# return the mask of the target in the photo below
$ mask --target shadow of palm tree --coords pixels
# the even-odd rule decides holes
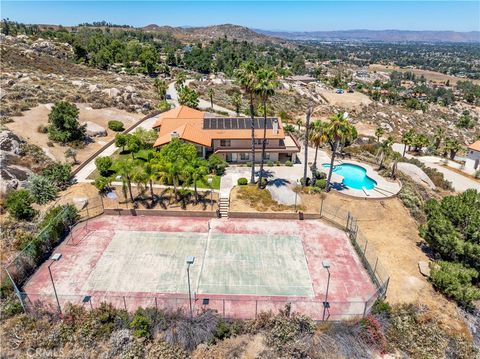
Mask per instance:
[[[262,172],[262,177],[266,178],[269,179],[267,178],[271,178],[275,175],[274,174],[272,171],[268,170],[265,170],[265,168]],[[259,177],[260,175],[260,171],[256,171],[255,174],[255,176]]]
[[[277,187],[286,186],[286,185],[292,183],[288,180],[283,178],[277,178],[268,182],[267,186],[273,186]]]

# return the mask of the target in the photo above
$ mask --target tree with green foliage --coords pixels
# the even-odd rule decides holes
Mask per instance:
[[[159,57],[157,50],[152,46],[151,45],[147,45],[142,47],[142,50],[138,58],[140,62],[141,62],[145,72],[150,75],[152,75],[155,73]]]
[[[48,129],[49,138],[54,141],[64,143],[66,143],[77,140],[81,140],[85,137],[86,127],[85,125],[81,125],[78,121],[79,110],[75,105],[65,101],[61,101],[56,103],[55,103],[48,117],[49,124]]]
[[[197,108],[199,103],[198,94],[196,91],[185,86],[183,86],[179,89],[178,94],[178,100],[180,105],[184,105],[193,108]]]
[[[317,169],[317,165],[318,151],[319,147],[326,141],[325,124],[323,121],[318,120],[311,123],[309,134],[309,141],[314,145],[315,149],[315,153],[314,160],[312,166],[312,178],[316,178]],[[286,127],[284,126],[284,132]],[[294,127],[290,125],[292,128]]]
[[[188,185],[193,185],[194,189],[194,193],[195,203],[198,203],[198,192],[197,185],[198,181],[202,181],[208,172],[207,161],[199,158],[196,159],[196,160],[190,163],[186,164],[184,170],[186,181],[184,182]]]
[[[416,132],[412,129],[411,129],[407,131],[402,135],[402,144],[404,144],[403,156],[404,158],[407,151],[407,147],[409,151],[410,149],[410,147],[413,146],[415,137],[416,137]]]
[[[209,156],[207,166],[209,173],[213,173],[216,175],[222,176],[224,174],[225,170],[228,166],[228,163],[224,160],[218,155],[217,154],[213,154]]]
[[[139,151],[142,147],[142,142],[139,136],[138,136],[134,134],[128,134],[126,138],[126,146],[131,155],[133,160],[135,157],[135,153]]]
[[[115,137],[115,146],[120,147],[122,148],[121,152],[125,152],[125,148],[127,144],[127,135],[122,133],[118,133]]]
[[[111,157],[107,156],[103,156],[101,157],[97,157],[95,160],[95,164],[97,169],[101,176],[106,177],[110,174],[111,168],[113,164],[113,161]]]
[[[161,111],[167,111],[171,109],[171,107],[170,103],[166,100],[163,100],[158,103],[157,108]]]
[[[444,143],[443,150],[443,156],[447,158],[447,154],[452,161],[455,157],[458,151],[460,151],[461,147],[460,143],[457,139],[453,138],[447,138]]]
[[[58,190],[54,183],[50,182],[52,181],[46,177],[33,174],[28,178],[28,188],[30,192],[35,203],[41,204],[45,204],[56,198]]]
[[[126,202],[127,200],[126,193],[126,189],[128,189],[128,193],[130,197],[132,204],[134,201],[132,189],[132,186],[131,186],[133,178],[135,165],[133,159],[129,158],[123,158],[114,162],[113,166],[116,173],[121,176],[125,197]]]
[[[257,79],[256,75],[258,68],[257,64],[251,61],[240,63],[239,68],[235,71],[235,75],[236,81],[246,94],[249,98],[249,108],[251,120],[251,161],[252,165],[251,170],[251,175],[250,182],[251,184],[255,183],[255,124],[254,118],[255,114],[254,109],[255,108],[254,103],[256,81]]]
[[[212,89],[214,88],[209,88],[207,92],[208,95],[210,100],[211,107],[213,110],[213,97],[215,93],[216,92]]]
[[[357,132],[354,126],[349,122],[347,114],[340,112],[332,115],[329,120],[326,126],[325,131],[325,135],[328,142],[331,148],[331,158],[329,170],[327,179],[327,183],[325,191],[329,193],[331,186],[331,177],[333,172],[334,166],[335,157],[340,144],[352,141],[357,137]]]
[[[444,140],[445,136],[445,129],[440,127],[435,131],[434,138],[434,146],[435,150],[439,150],[442,142]]]
[[[166,95],[168,87],[166,81],[160,78],[156,78],[154,84],[161,101],[166,100]]]
[[[30,221],[36,216],[37,212],[31,207],[34,201],[29,191],[24,189],[20,189],[20,190],[9,192],[7,196],[5,206],[9,214],[14,218],[18,220],[23,220]]]
[[[394,152],[392,148],[392,146],[394,142],[393,137],[390,136],[382,142],[378,150],[378,156],[380,157],[379,166],[379,170],[384,169],[384,165],[385,159],[386,159],[394,154]]]
[[[71,172],[71,167],[68,163],[63,164],[59,163],[52,163],[45,168],[42,172],[42,176],[46,177],[49,180],[59,189],[63,190],[67,188],[70,184]]]
[[[380,143],[380,139],[385,133],[385,129],[382,127],[377,127],[375,131],[375,136],[377,139],[377,143]]]
[[[473,302],[480,299],[480,289],[471,283],[477,280],[479,276],[479,272],[473,268],[466,267],[461,263],[442,261],[437,261],[433,266],[430,279],[433,283],[434,287],[443,293],[448,297],[453,299],[462,306],[472,310],[473,306]]]
[[[254,89],[255,94],[260,97],[263,105],[264,118],[263,125],[262,155],[261,156],[259,175],[258,188],[261,188],[262,184],[262,179],[264,176],[263,171],[265,159],[267,138],[266,139],[267,123],[267,104],[268,98],[274,95],[276,90],[278,86],[278,77],[274,70],[265,66],[264,68],[259,69],[256,75],[256,79]]]
[[[175,79],[175,87],[177,90],[178,91],[183,87],[184,87],[185,82],[187,77],[185,72],[184,71],[180,71],[176,74]]]
[[[231,98],[231,102],[234,107],[235,107],[236,115],[239,116],[241,107],[242,105],[242,97],[240,93],[236,92],[232,94]]]

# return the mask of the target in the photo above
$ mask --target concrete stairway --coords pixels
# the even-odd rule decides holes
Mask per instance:
[[[229,204],[229,198],[227,197],[220,197],[219,200],[219,207],[220,217],[223,218],[228,218]]]

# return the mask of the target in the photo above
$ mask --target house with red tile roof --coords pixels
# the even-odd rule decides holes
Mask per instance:
[[[468,146],[468,150],[466,155],[467,159],[472,165],[471,165],[475,170],[480,168],[480,140],[477,141]]]
[[[221,117],[217,115],[184,106],[180,106],[161,114],[153,126],[158,132],[158,138],[153,146],[160,147],[169,143],[174,137],[195,145],[199,153],[204,157],[213,153],[217,154],[228,162],[235,163],[251,162],[252,133],[251,129],[252,119],[245,117]],[[297,153],[300,152],[300,146],[298,142],[292,135],[285,134],[281,121],[273,117],[267,117],[266,126],[266,161],[290,161],[295,162]],[[264,128],[264,117],[255,117],[253,122],[256,151],[256,161],[260,161],[260,153],[262,145]]]

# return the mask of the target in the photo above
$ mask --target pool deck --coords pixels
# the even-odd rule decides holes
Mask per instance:
[[[340,175],[334,172],[332,174],[332,188],[343,194],[355,197],[362,198],[381,199],[391,197],[397,195],[401,188],[401,185],[399,181],[389,180],[379,175],[377,171],[372,166],[368,164],[349,159],[344,160],[342,159],[335,160],[335,165],[346,164],[352,164],[357,165],[366,169],[366,175],[375,181],[377,184],[375,188],[369,190],[365,189],[353,189],[342,184],[343,176]],[[321,157],[319,152],[319,160],[324,161],[318,163],[330,163],[330,158],[326,155]],[[318,170],[324,172],[328,175],[328,168],[325,168],[320,165]]]

